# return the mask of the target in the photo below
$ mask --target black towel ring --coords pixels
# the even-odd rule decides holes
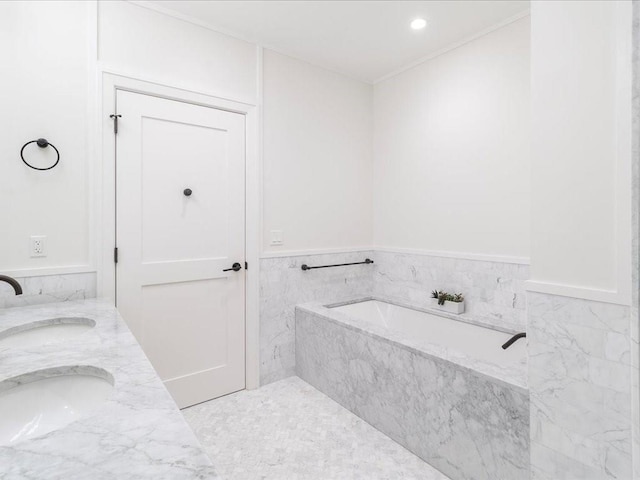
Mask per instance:
[[[25,143],[21,149],[20,154],[22,161],[29,167],[35,170],[44,171],[49,170],[55,167],[59,163],[60,159],[60,155],[58,149],[54,145],[50,143],[44,138],[41,138]],[[42,148],[46,148],[48,146],[52,147],[55,151],[57,155],[57,158],[54,164],[48,167],[44,168],[35,167],[27,162],[23,155],[24,148],[31,143],[37,143],[38,147]]]

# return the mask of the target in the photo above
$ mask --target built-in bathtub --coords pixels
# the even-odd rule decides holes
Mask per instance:
[[[524,479],[529,477],[529,398],[526,383],[526,340],[519,340],[505,351],[501,347],[515,332],[478,325],[475,319],[397,305],[374,298],[337,305],[314,303],[296,307],[296,371],[299,376],[453,479]]]

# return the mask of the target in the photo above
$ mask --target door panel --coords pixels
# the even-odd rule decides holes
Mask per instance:
[[[142,239],[143,263],[194,258],[211,258],[227,253],[227,237],[219,234],[219,226],[227,224],[229,176],[236,172],[229,171],[226,139],[227,131],[151,118],[142,118],[142,143],[143,159],[154,159],[144,162],[142,170]],[[166,235],[166,231],[174,231],[180,228],[180,235]],[[189,197],[182,194],[187,187],[193,192]],[[185,158],[185,145],[191,153],[190,158]],[[202,223],[202,218],[208,218],[207,222]]]
[[[116,275],[118,308],[180,408],[245,388],[245,353],[244,310],[245,270],[222,272],[236,262],[244,264],[245,128],[243,115],[131,92],[117,91],[117,113],[122,115],[116,140],[117,242],[119,253]],[[189,197],[183,193],[188,187],[192,192]]]

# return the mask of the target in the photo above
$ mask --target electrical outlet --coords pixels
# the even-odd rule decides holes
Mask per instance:
[[[46,257],[46,236],[39,235],[35,235],[30,237],[30,257]]]
[[[282,230],[271,230],[271,239],[270,244],[273,246],[278,246],[283,245],[283,234]]]

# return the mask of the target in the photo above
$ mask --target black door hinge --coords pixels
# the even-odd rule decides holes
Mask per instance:
[[[245,261],[245,270],[248,270],[248,262]]]
[[[113,122],[114,128],[114,134],[117,134],[118,132],[118,122],[122,115],[117,114],[113,114],[109,117],[112,118],[114,123]]]
[[[118,263],[118,249],[116,246],[114,249],[114,263]]]

